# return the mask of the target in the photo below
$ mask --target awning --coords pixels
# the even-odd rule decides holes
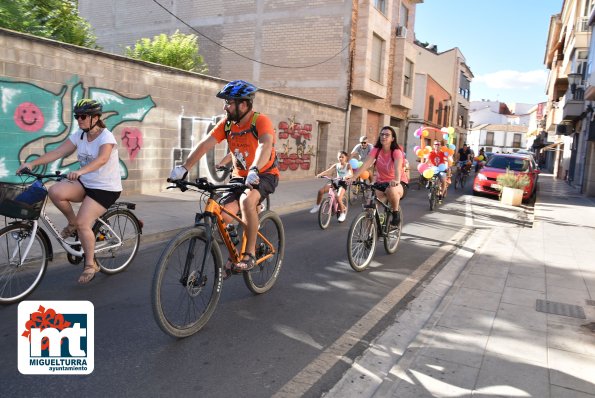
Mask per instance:
[[[540,149],[542,150],[540,151],[554,151],[559,150],[558,146],[563,145],[563,142],[558,142],[556,143],[549,144]]]

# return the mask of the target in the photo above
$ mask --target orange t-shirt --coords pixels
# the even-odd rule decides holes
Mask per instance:
[[[258,139],[253,135],[251,127],[253,115],[253,111],[243,125],[231,124],[231,130],[228,137],[226,137],[225,128],[226,118],[220,121],[214,128],[211,134],[219,143],[227,138],[229,149],[232,155],[235,176],[246,177],[250,167],[254,163],[255,154],[259,144]],[[279,171],[277,167],[272,167],[276,157],[275,145],[276,139],[272,122],[267,116],[260,113],[256,120],[256,129],[259,136],[270,134],[273,138],[273,145],[271,153],[271,157],[264,167],[260,168],[262,173],[279,176]]]

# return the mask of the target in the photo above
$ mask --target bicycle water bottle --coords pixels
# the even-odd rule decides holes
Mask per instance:
[[[381,211],[379,211],[379,215],[380,223],[383,225],[385,221],[385,213]]]
[[[237,229],[235,224],[228,224],[226,228],[228,232],[230,237],[233,244],[236,245],[239,243],[239,239]]]

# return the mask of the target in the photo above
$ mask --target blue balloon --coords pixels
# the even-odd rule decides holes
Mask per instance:
[[[447,167],[446,164],[442,163],[440,165],[439,163],[438,169],[441,173],[442,172],[446,171]]]
[[[349,163],[353,169],[357,169],[358,167],[358,163],[360,162],[356,159],[353,158],[349,160]]]

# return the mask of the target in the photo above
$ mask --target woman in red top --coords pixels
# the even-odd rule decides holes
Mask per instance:
[[[397,143],[397,138],[395,130],[389,126],[384,126],[381,130],[378,139],[371,152],[363,164],[351,178],[355,181],[363,171],[368,169],[375,161],[376,175],[376,183],[384,183],[377,188],[379,198],[386,196],[392,208],[393,216],[390,223],[395,226],[400,224],[399,204],[401,199],[405,197],[408,186],[408,177],[404,170],[405,157],[400,147]]]

